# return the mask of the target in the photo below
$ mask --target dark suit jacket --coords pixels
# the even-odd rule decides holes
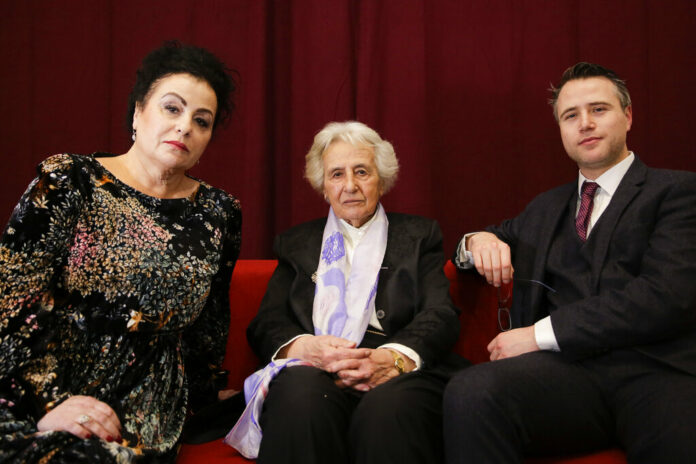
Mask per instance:
[[[663,363],[696,375],[696,174],[689,172],[651,169],[636,158],[592,232],[596,245],[592,266],[591,286],[593,290],[592,296],[557,308],[551,315],[551,321],[561,352],[575,359],[590,356],[615,349],[633,349]],[[567,206],[577,199],[577,181],[541,194],[533,200],[519,216],[488,229],[511,246],[516,277],[544,281],[548,251],[559,221],[568,220]],[[513,326],[528,326],[547,315],[543,288],[516,284],[513,299]]]
[[[386,334],[384,343],[400,343],[416,351],[428,367],[436,365],[444,358],[448,358],[459,333],[458,309],[454,306],[449,296],[449,282],[443,271],[444,257],[442,249],[442,235],[437,222],[421,217],[388,212],[388,240],[379,280],[375,304],[379,320]],[[292,228],[275,238],[274,249],[279,261],[257,315],[247,329],[247,337],[251,347],[263,363],[267,363],[278,349],[294,337],[301,334],[314,334],[312,313],[315,285],[311,278],[318,266],[322,237],[326,219],[318,219]]]

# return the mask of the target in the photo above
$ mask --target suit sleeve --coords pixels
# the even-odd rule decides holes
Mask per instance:
[[[278,264],[269,282],[258,312],[247,329],[247,339],[253,351],[259,358],[262,364],[268,363],[279,348],[293,338],[302,334],[313,335],[309,327],[303,327],[295,316],[291,306],[291,298],[299,293],[309,294],[309,298],[303,301],[313,301],[313,292],[314,286],[309,275],[304,277],[283,248],[282,234],[274,239],[274,251],[278,259]]]
[[[435,364],[449,353],[458,338],[460,325],[458,319],[459,311],[453,304],[449,295],[449,281],[444,273],[443,266],[445,259],[442,247],[442,234],[437,223],[432,221],[429,231],[422,241],[418,252],[416,268],[417,296],[415,308],[411,311],[407,312],[406,317],[413,315],[412,319],[394,334],[387,342],[392,343],[398,343],[407,346],[417,352],[422,358],[426,366]],[[400,308],[388,308],[392,311],[399,311]]]
[[[610,349],[648,345],[679,337],[696,329],[696,225],[696,176],[689,173],[682,176],[675,174],[660,182],[670,186],[642,203],[634,217],[622,221],[621,226],[615,230],[600,281],[600,290],[597,295],[559,308],[551,314],[551,320],[561,351],[576,359]]]

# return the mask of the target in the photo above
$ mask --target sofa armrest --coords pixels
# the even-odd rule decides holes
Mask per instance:
[[[499,332],[497,322],[497,293],[496,288],[488,284],[483,277],[474,271],[462,271],[457,269],[449,260],[444,267],[445,273],[450,282],[450,295],[455,305],[461,310],[460,321],[460,334],[454,350],[475,364],[489,360],[489,354],[486,348],[488,344]]]
[[[243,259],[237,261],[231,281],[230,288],[230,309],[231,315],[229,333],[225,359],[222,367],[229,371],[228,388],[241,389],[245,378],[259,368],[259,362],[249,346],[246,337],[246,329],[257,312],[266,290],[267,284],[277,264],[277,260],[251,260]]]

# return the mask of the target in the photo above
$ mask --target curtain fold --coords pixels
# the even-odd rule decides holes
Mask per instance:
[[[628,138],[629,147],[651,166],[696,170],[696,152],[691,136],[696,130],[690,111],[696,104],[693,82],[696,60],[691,31],[696,30],[696,2],[685,0],[488,1],[424,0],[160,0],[143,2],[132,0],[34,0],[30,2],[2,1],[0,20],[0,156],[6,169],[0,170],[0,221],[4,224],[40,160],[56,152],[127,151],[131,137],[124,125],[127,98],[141,57],[168,38],[209,48],[238,72],[237,109],[228,127],[221,127],[192,174],[239,197],[242,202],[244,219],[242,258],[269,258],[273,236],[292,225],[327,214],[328,206],[303,179],[304,156],[315,134],[329,121],[355,119],[365,122],[394,144],[402,169],[395,188],[383,200],[386,209],[437,218],[443,229],[448,254],[461,234],[517,214],[532,197],[544,190],[574,178],[577,169],[566,156],[547,100],[549,83],[556,82],[565,68],[580,60],[600,62],[626,78],[634,103],[634,124]]]

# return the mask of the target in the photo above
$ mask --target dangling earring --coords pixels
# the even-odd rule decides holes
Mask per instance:
[[[136,137],[137,131],[138,130],[134,129],[132,131],[132,141],[136,142]]]

